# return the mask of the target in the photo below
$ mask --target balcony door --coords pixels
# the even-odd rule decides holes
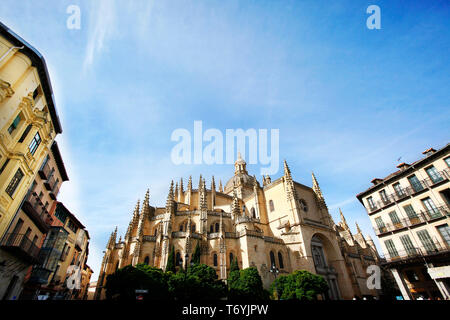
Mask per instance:
[[[422,201],[427,211],[428,215],[432,218],[438,217],[441,216],[441,215],[438,209],[435,205],[431,198],[428,197],[422,200]]]

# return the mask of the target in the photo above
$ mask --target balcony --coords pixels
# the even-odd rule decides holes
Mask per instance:
[[[60,186],[60,184],[57,184],[56,181],[53,188],[50,192],[49,195],[52,200],[56,200],[57,196],[59,192]]]
[[[148,235],[144,235],[143,237],[143,241],[146,242],[156,242],[156,236]]]
[[[46,209],[38,196],[34,191],[27,196],[22,206],[22,209],[27,215],[35,224],[41,232],[46,233],[48,232],[49,228],[53,221],[53,219]]]
[[[434,221],[441,218],[446,216],[450,217],[450,206],[444,204],[437,207],[433,210],[422,210],[416,213],[416,217],[406,218],[400,219],[400,222],[395,224],[390,223],[386,223],[383,227],[379,227],[373,228],[377,236],[380,235],[398,230],[409,227],[412,227],[416,225]]]
[[[422,259],[425,257],[429,257],[441,254],[450,253],[450,247],[437,241],[432,241],[427,246],[413,247],[406,250],[401,250],[394,253],[383,255],[380,256],[388,263],[399,262],[406,262],[407,260],[418,259],[416,258]]]
[[[175,238],[185,238],[186,236],[186,232],[180,231],[175,231],[177,232],[172,232],[172,237]]]
[[[53,175],[51,176],[47,179],[48,180],[44,182],[44,185],[47,190],[52,191],[55,187],[56,181]]]
[[[38,172],[39,176],[44,180],[47,180],[49,178],[51,171],[50,167],[47,161]]]
[[[49,270],[42,267],[34,267],[32,271],[32,273],[29,280],[28,279],[28,283],[33,284],[47,285],[49,277],[53,270]]]
[[[35,264],[38,262],[39,248],[24,234],[13,233],[9,233],[5,235],[3,240],[0,244],[1,248],[17,256],[21,259],[31,264]]]
[[[409,187],[396,189],[393,194],[387,194],[380,200],[376,201],[372,201],[372,205],[369,204],[367,209],[370,215],[371,214],[390,205],[417,194],[444,182],[449,181],[450,177],[450,168],[439,172],[431,178],[427,178],[423,180],[418,180]]]

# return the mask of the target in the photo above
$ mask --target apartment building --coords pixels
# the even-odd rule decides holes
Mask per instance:
[[[391,270],[404,299],[430,298],[435,299],[450,299],[450,147],[450,143],[438,150],[431,148],[424,151],[424,157],[411,164],[402,163],[397,166],[398,170],[383,179],[376,178],[372,180],[373,186],[357,195],[358,199],[365,207],[381,245],[385,260],[383,264]]]
[[[66,179],[61,170],[45,179],[37,175],[57,145],[53,143],[56,135],[63,132],[54,104],[52,88],[45,61],[40,53],[6,26],[0,23],[0,299],[17,299],[21,291],[21,284],[29,272],[30,268],[38,259],[39,249],[52,222],[50,211],[52,203],[56,198],[60,184]]]

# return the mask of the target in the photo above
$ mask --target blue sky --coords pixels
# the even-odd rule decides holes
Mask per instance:
[[[406,162],[416,161],[427,147],[440,148],[449,142],[450,54],[450,6],[447,1],[177,1],[32,1],[2,0],[0,20],[38,49],[46,59],[64,132],[58,138],[70,180],[63,185],[59,198],[85,224],[91,235],[89,263],[95,272],[93,279],[97,279],[103,251],[111,231],[118,224],[120,233],[124,235],[137,198],[143,199],[146,189],[150,188],[150,203],[163,207],[171,179],[187,178],[192,173],[195,187],[201,172],[209,182],[212,174],[224,183],[235,172],[231,165],[173,165],[169,154],[175,143],[170,140],[171,132],[179,127],[193,131],[193,120],[202,120],[204,128],[231,129],[243,128],[280,129],[280,161],[287,159],[295,180],[311,186],[311,171],[315,172],[335,222],[339,221],[338,206],[342,209],[353,231],[357,220],[363,231],[376,239],[364,208],[354,196],[369,187],[373,177],[383,177],[394,171],[399,157]],[[66,28],[67,7],[73,4],[81,7],[81,30],[70,30]],[[368,30],[366,8],[373,3],[381,8],[381,30]],[[248,167],[251,174],[259,174],[258,165]]]

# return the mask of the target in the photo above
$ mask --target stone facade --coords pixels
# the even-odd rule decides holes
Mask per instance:
[[[316,178],[312,175],[312,188],[294,181],[287,163],[284,163],[284,175],[273,182],[269,176],[263,177],[262,186],[255,177],[248,174],[245,161],[239,157],[235,164],[235,174],[223,187],[221,180],[217,189],[213,176],[208,189],[204,178],[200,177],[197,189],[193,189],[191,176],[185,190],[182,179],[174,185],[172,180],[165,207],[150,206],[149,190],[142,204],[138,202],[135,208],[125,236],[117,240],[117,228],[112,234],[107,245],[97,284],[96,299],[102,299],[106,296],[103,289],[107,275],[124,266],[145,263],[165,269],[171,245],[175,248],[177,265],[187,265],[198,242],[201,249],[201,262],[216,268],[219,279],[226,279],[232,259],[237,257],[240,268],[257,267],[266,288],[274,281],[275,274],[269,270],[276,267],[281,275],[302,269],[324,276],[331,288],[325,298],[336,299],[350,299],[357,295],[377,295],[376,290],[367,290],[365,269],[368,264],[377,264],[378,256],[372,241],[367,241],[358,228],[358,234],[353,236],[345,222],[337,225],[333,222]]]

